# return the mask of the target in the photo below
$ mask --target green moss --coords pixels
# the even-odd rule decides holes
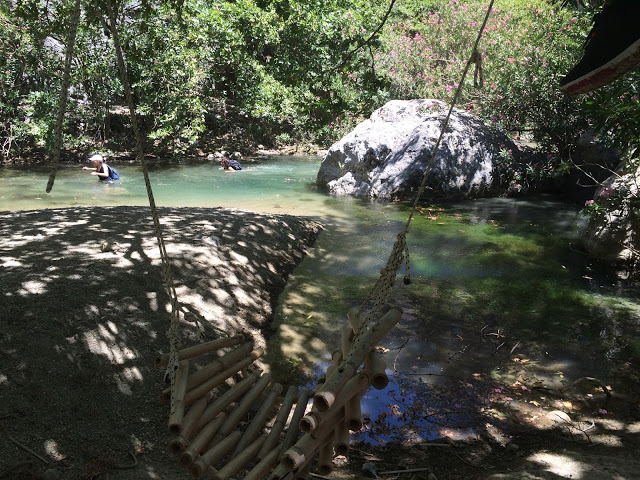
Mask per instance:
[[[596,286],[585,272],[585,259],[570,248],[570,239],[548,227],[529,222],[500,222],[443,208],[421,209],[414,217],[408,237],[413,282],[408,288],[398,279],[391,296],[411,308],[413,317],[438,331],[450,330],[466,338],[479,338],[481,330],[488,326],[510,338],[510,346],[521,340],[521,350],[541,353],[554,349],[580,356],[587,347],[594,358],[638,358],[639,343],[628,339],[637,335],[640,306],[632,294],[627,300],[619,293]],[[289,337],[280,332],[279,354],[292,355],[304,365],[310,365],[339,345],[341,327],[346,324],[346,312],[363,301],[376,281],[378,273],[350,274],[351,263],[334,269],[329,265],[310,262],[304,269],[296,271],[281,299],[277,317],[279,326],[289,328]],[[397,232],[401,230],[404,212],[388,211],[381,207],[377,214],[367,213],[365,220],[372,231],[366,242],[354,240],[345,251],[339,251],[335,244],[324,258],[353,262],[366,252],[382,265],[390,251],[379,244],[379,230]],[[287,349],[294,342],[297,349]]]

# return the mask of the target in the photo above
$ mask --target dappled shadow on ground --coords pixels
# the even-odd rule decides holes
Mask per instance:
[[[67,209],[32,212],[0,213],[0,468],[0,472],[22,465],[6,478],[26,478],[32,467],[23,463],[34,460],[36,471],[48,468],[64,472],[63,478],[98,478],[106,472],[132,478],[184,478],[184,471],[167,450],[168,436],[166,432],[168,408],[157,401],[165,373],[152,368],[157,353],[168,351],[169,299],[165,291],[159,252],[149,209],[133,207]],[[181,328],[183,346],[241,331],[249,332],[258,346],[267,343],[262,332],[271,320],[274,306],[287,278],[319,233],[319,225],[296,217],[263,215],[227,209],[159,209],[175,287],[183,309]],[[130,469],[133,455],[140,461],[135,469]],[[27,447],[41,456],[40,460],[27,452]]]

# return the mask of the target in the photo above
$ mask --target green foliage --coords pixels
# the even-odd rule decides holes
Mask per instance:
[[[15,6],[4,3],[0,9],[0,100],[0,152],[5,159],[13,152],[34,143],[44,144],[45,140],[50,111],[45,107],[51,104],[38,91],[50,89],[52,83],[49,79],[38,82],[37,73],[41,64],[50,65],[51,57],[44,54],[39,28],[31,23],[24,11],[30,11],[28,3]],[[25,109],[22,108],[23,99],[26,100]]]
[[[471,112],[480,115],[496,127],[512,132],[527,130],[548,152],[566,152],[587,124],[580,111],[582,100],[567,97],[558,89],[558,79],[569,70],[580,50],[575,46],[585,37],[587,17],[578,18],[563,10],[555,9],[543,0],[531,2],[496,2],[479,46],[482,62],[473,81],[476,65],[472,65],[459,104]],[[378,53],[379,72],[388,77],[392,96],[400,98],[436,98],[449,103],[452,99],[485,15],[487,3],[482,0],[468,1],[450,0],[431,3],[431,9],[421,9],[421,15],[416,19],[399,21],[390,26],[384,37],[385,50]]]
[[[640,92],[638,87],[640,80],[640,72],[636,69],[605,88],[597,90],[591,94],[585,105],[585,115],[589,120],[590,127],[596,134],[599,140],[619,149],[629,159],[637,159],[640,153]]]
[[[221,133],[240,127],[254,134],[258,143],[295,142],[302,139],[326,145],[338,139],[389,99],[428,97],[450,102],[484,16],[487,0],[408,0],[397,2],[379,35],[374,35],[389,7],[389,0],[253,0],[223,1],[187,0],[151,2],[120,2],[117,20],[140,121],[154,151],[182,153],[193,151],[207,131]],[[592,13],[566,9],[547,1],[497,0],[481,43],[483,86],[472,86],[473,65],[459,105],[516,137],[523,131],[539,146],[546,160],[530,166],[523,172],[519,188],[541,175],[567,170],[565,161],[582,132],[589,128],[611,143],[634,154],[638,147],[640,115],[636,73],[590,96],[570,98],[559,92],[558,81],[578,59]],[[0,5],[0,94],[0,153],[6,158],[32,147],[51,148],[72,0],[26,0]],[[132,140],[124,114],[113,114],[125,103],[104,1],[84,4],[77,37],[64,130],[66,147],[83,148],[110,143],[112,148]]]

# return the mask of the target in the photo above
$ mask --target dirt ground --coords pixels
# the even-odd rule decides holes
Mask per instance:
[[[155,369],[152,362],[159,353],[168,351],[169,301],[164,289],[159,254],[148,207],[112,207],[0,213],[0,479],[110,479],[117,480],[156,479],[176,480],[190,478],[168,449],[167,406],[160,403],[157,395],[165,386],[164,371]],[[482,426],[471,435],[443,434],[442,440],[373,447],[355,443],[348,458],[338,456],[329,478],[442,479],[640,479],[640,390],[586,380],[565,391],[539,390],[526,381],[527,367],[514,363],[508,380],[482,379],[484,404],[475,423]],[[322,229],[318,224],[294,217],[254,214],[233,209],[160,209],[176,290],[190,321],[182,321],[183,346],[242,331],[251,335],[258,346],[267,344],[274,307],[288,277]],[[455,388],[479,388],[474,384],[462,383]]]
[[[87,479],[110,478],[189,478],[168,450],[167,407],[159,402],[159,392],[165,387],[163,370],[154,369],[154,358],[169,349],[168,330],[170,317],[157,244],[148,207],[62,209],[0,214],[0,478],[33,478],[54,478]],[[190,319],[199,318],[202,327],[182,321],[183,347],[242,331],[253,337],[256,346],[264,346],[267,327],[279,295],[291,273],[320,232],[320,225],[297,217],[264,215],[231,209],[159,209],[177,294]],[[132,451],[136,456],[136,468],[124,468],[132,465]]]

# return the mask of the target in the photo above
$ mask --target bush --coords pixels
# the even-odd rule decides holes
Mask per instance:
[[[587,124],[580,112],[583,100],[566,97],[558,88],[558,79],[569,70],[581,50],[576,46],[584,39],[589,17],[577,17],[565,10],[560,10],[541,0],[529,2],[497,2],[502,8],[494,7],[483,35],[479,48],[482,59],[481,66],[472,65],[462,92],[459,105],[509,133],[528,131],[535,141],[551,152],[565,152],[574,142]],[[377,55],[378,71],[388,77],[392,96],[400,98],[435,98],[448,103],[452,100],[486,11],[487,1],[473,1],[449,0],[423,13],[421,19],[393,24],[385,34],[385,50]]]

